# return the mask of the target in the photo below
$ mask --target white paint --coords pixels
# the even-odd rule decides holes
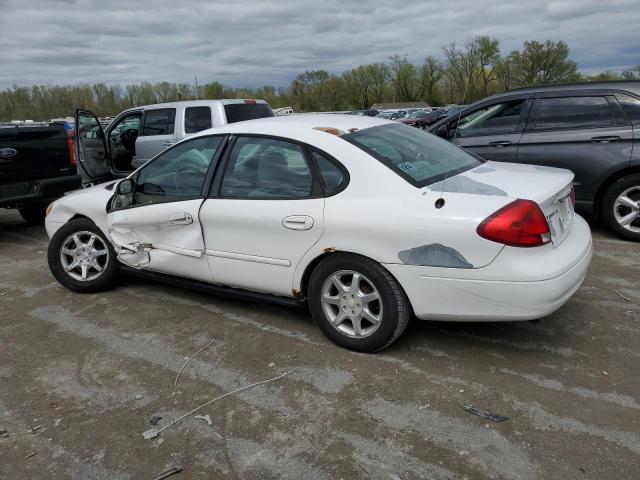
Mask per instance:
[[[143,245],[150,258],[139,267],[224,285],[288,296],[301,288],[302,277],[309,264],[328,249],[356,253],[372,258],[385,266],[403,286],[418,318],[453,320],[525,320],[546,316],[564,305],[582,283],[591,257],[591,236],[587,224],[577,215],[564,231],[553,236],[553,244],[532,248],[509,247],[481,238],[475,231],[482,220],[519,197],[537,202],[548,217],[558,207],[573,177],[569,171],[548,171],[525,165],[488,162],[484,170],[463,172],[471,181],[453,191],[444,193],[445,206],[438,210],[433,203],[442,195],[437,189],[415,187],[368,154],[339,137],[314,128],[327,127],[345,131],[375,127],[394,122],[357,116],[310,114],[242,122],[199,133],[262,134],[283,137],[314,146],[338,159],[349,170],[350,182],[344,192],[325,198],[282,200],[212,198],[142,206],[106,214],[106,206],[114,193],[99,186],[58,199],[47,219],[47,231],[50,236],[76,213],[88,216],[121,248]],[[402,264],[398,253],[436,243],[455,251],[474,268],[431,267]],[[191,215],[193,223],[176,225],[169,220],[179,214]]]

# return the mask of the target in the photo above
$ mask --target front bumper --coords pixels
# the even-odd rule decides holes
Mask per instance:
[[[539,319],[554,312],[567,302],[580,286],[585,278],[592,254],[592,243],[590,229],[584,220],[576,215],[570,234],[557,248],[547,245],[533,249],[505,247],[490,265],[477,269],[460,269],[391,264],[384,265],[396,278],[404,289],[418,318],[423,319],[458,321],[502,321]]]

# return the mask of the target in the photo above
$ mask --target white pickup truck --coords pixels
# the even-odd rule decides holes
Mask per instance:
[[[173,144],[193,134],[206,129],[241,121],[274,116],[271,108],[264,100],[244,99],[226,99],[222,100],[206,100],[184,101],[150,105],[132,108],[122,112],[103,130],[98,118],[93,112],[82,110],[76,111],[76,150],[78,154],[78,172],[82,177],[83,185],[89,185],[103,182],[110,179],[124,177]],[[83,138],[82,149],[78,142]]]

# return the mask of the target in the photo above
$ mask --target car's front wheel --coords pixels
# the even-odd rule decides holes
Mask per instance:
[[[626,239],[636,241],[640,241],[640,174],[633,174],[622,178],[613,183],[607,190],[602,199],[601,206],[601,214],[604,221],[610,228],[620,236]]]
[[[402,288],[391,274],[379,264],[365,257],[350,254],[336,253],[323,260],[313,271],[309,284],[308,295],[311,312],[313,317],[327,337],[340,346],[361,352],[375,352],[384,349],[396,340],[405,329],[411,316],[410,304]]]
[[[51,239],[48,249],[48,262],[50,270],[56,279],[65,287],[76,292],[86,293],[102,291],[112,286],[116,272],[116,257],[112,246],[97,226],[88,219],[84,218],[70,221],[59,229]]]

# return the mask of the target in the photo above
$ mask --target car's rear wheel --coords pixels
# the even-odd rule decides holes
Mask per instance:
[[[640,241],[640,174],[632,174],[618,180],[609,187],[602,198],[601,207],[601,216],[608,227],[620,236],[626,239],[636,241]]]
[[[60,228],[53,236],[48,247],[48,262],[50,270],[56,279],[65,287],[76,292],[86,293],[102,291],[112,286],[116,272],[116,256],[112,246],[97,226],[91,221],[87,219],[77,219],[69,222]]]
[[[308,288],[309,305],[313,317],[327,337],[340,346],[361,352],[374,352],[384,349],[396,340],[405,329],[411,316],[410,304],[402,288],[391,274],[379,264],[365,257],[349,254],[336,253],[330,256],[319,264],[312,273]]]

